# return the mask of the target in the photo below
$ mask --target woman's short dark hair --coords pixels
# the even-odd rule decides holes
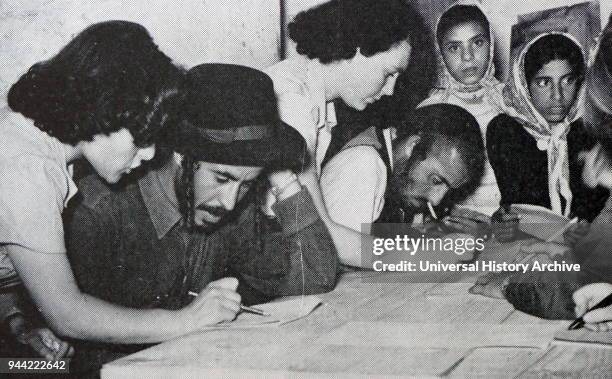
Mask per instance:
[[[439,46],[442,46],[443,38],[450,29],[460,24],[471,22],[475,22],[479,24],[486,33],[485,38],[490,39],[490,24],[486,17],[480,8],[474,5],[457,5],[452,7],[442,15],[438,23],[436,34],[437,41]]]
[[[531,45],[525,56],[524,66],[525,78],[529,84],[538,71],[546,64],[554,60],[563,60],[567,61],[571,68],[573,73],[581,80],[583,79],[585,67],[583,54],[579,46],[569,38],[563,35],[557,34],[550,34],[539,39]]]
[[[11,109],[33,120],[36,127],[66,143],[74,145],[81,141],[91,141],[96,134],[109,134],[124,128],[130,131],[137,146],[142,147],[155,143],[153,138],[166,119],[160,105],[169,94],[181,75],[181,70],[173,64],[170,58],[160,51],[145,28],[138,24],[125,21],[109,21],[91,25],[80,33],[51,59],[34,64],[9,90],[8,103]]]
[[[358,47],[364,56],[371,56],[389,50],[392,46],[405,40],[411,41],[411,35],[420,32],[414,29],[414,19],[418,17],[418,13],[404,0],[333,0],[299,13],[288,26],[289,36],[296,44],[297,52],[311,59],[317,59],[324,64],[336,61],[350,59],[355,56]]]

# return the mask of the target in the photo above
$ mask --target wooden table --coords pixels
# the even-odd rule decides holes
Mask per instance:
[[[129,377],[149,378],[254,377],[329,377],[414,376],[483,377],[571,377],[612,378],[612,348],[578,345],[552,345],[553,334],[569,322],[542,320],[517,311],[507,302],[469,294],[470,283],[406,283],[399,273],[351,272],[344,275],[333,292],[321,295],[324,304],[307,317],[284,326],[243,330],[210,331],[167,342],[105,365],[102,371],[102,378]]]

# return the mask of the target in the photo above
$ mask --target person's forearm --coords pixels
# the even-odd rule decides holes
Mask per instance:
[[[156,343],[182,335],[184,327],[179,319],[177,312],[159,309],[145,310],[126,308],[108,303],[88,295],[83,294],[67,300],[71,306],[43,312],[49,324],[55,331],[64,336],[79,339],[113,343],[135,344],[142,343]]]
[[[158,342],[181,335],[183,330],[187,331],[194,324],[185,319],[191,316],[183,311],[147,310],[131,309],[112,304],[82,293],[76,284],[69,262],[65,254],[46,254],[37,252],[11,244],[9,248],[9,256],[14,263],[18,273],[33,300],[51,328],[59,334],[73,338],[118,343],[147,343]],[[185,318],[179,323],[179,315]]]
[[[363,234],[341,225],[333,221],[330,217],[325,206],[320,187],[317,178],[312,170],[308,170],[299,175],[300,182],[307,188],[312,198],[314,204],[321,219],[325,224],[332,238],[341,262],[346,265],[361,267],[367,267],[370,260],[368,254],[368,259],[362,259],[362,243],[367,251],[368,246],[371,253],[373,244],[373,237],[369,235]]]
[[[324,223],[320,220],[315,223],[308,226],[300,233],[292,238],[291,246],[298,246],[298,248],[293,248],[287,252],[290,256],[290,271],[283,282],[280,291],[282,295],[312,294],[329,292],[335,288],[339,267],[339,263],[336,253],[336,249]]]
[[[335,286],[338,269],[338,260],[335,247],[327,228],[319,216],[307,189],[303,190],[289,198],[275,204],[274,209],[284,234],[281,239],[281,248],[282,254],[289,255],[290,268],[288,273],[280,283],[278,295],[290,295],[323,293],[332,290]]]

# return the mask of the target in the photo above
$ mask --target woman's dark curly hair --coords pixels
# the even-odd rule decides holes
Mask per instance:
[[[551,34],[541,38],[532,44],[525,56],[524,67],[525,77],[528,84],[542,67],[553,60],[566,60],[571,67],[572,71],[581,83],[584,76],[585,66],[583,54],[579,46],[566,36],[558,34]]]
[[[414,30],[412,20],[418,16],[405,0],[332,0],[318,6],[299,13],[288,26],[289,36],[297,44],[296,48],[298,53],[306,56],[311,59],[317,59],[324,64],[342,60],[350,59],[355,56],[358,47],[364,56],[371,56],[389,50],[392,46],[405,40],[411,42],[410,37],[419,31]]]
[[[124,128],[130,131],[137,146],[144,147],[154,143],[154,136],[164,123],[166,118],[160,106],[180,78],[182,71],[172,63],[171,59],[160,51],[145,28],[138,24],[125,21],[108,21],[92,25],[81,32],[53,58],[35,64],[11,87],[8,96],[8,103],[11,109],[33,120],[35,126],[64,143],[75,145],[81,141],[91,141],[96,134],[109,134]]]

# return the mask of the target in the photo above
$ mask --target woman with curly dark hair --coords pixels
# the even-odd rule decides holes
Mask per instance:
[[[0,125],[0,286],[5,287],[22,283],[54,331],[65,337],[119,343],[140,343],[157,342],[178,336],[225,319],[222,311],[212,305],[202,310],[202,301],[197,299],[188,307],[178,311],[130,309],[110,304],[83,293],[78,288],[66,254],[62,221],[63,208],[77,190],[67,165],[85,159],[104,180],[114,184],[125,174],[154,156],[156,135],[166,122],[165,101],[173,96],[174,84],[183,74],[155,44],[145,28],[137,24],[123,21],[110,21],[92,25],[80,33],[53,58],[36,64],[13,85],[8,96],[8,103],[13,112],[3,115]]]
[[[335,241],[342,261],[347,264],[360,265],[359,250],[359,236],[330,219],[324,203],[319,182],[322,162],[331,140],[331,130],[336,124],[333,100],[340,99],[351,108],[362,110],[385,95],[392,95],[398,75],[408,67],[412,47],[411,38],[416,32],[412,21],[417,13],[403,0],[332,0],[300,13],[289,25],[289,37],[295,42],[298,55],[270,67],[266,72],[272,77],[279,102],[279,113],[284,121],[299,131],[306,140],[312,163],[300,176],[301,181],[306,185],[313,196],[322,217],[326,222]],[[360,180],[347,177],[346,180]]]

